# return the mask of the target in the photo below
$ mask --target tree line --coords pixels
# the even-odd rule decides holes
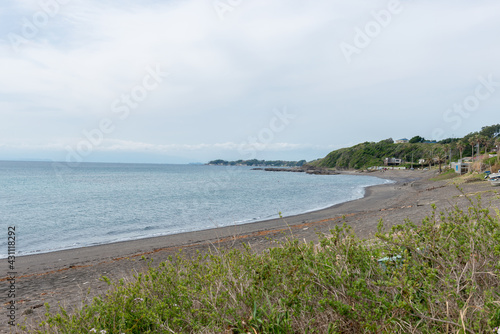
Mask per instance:
[[[273,160],[273,161],[260,160],[254,159],[250,160],[246,160],[228,161],[220,159],[209,161],[208,165],[231,166],[262,166],[285,167],[300,167],[306,164],[306,160],[294,161]]]

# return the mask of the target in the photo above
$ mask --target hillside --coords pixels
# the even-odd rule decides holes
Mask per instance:
[[[411,161],[412,153],[414,162],[420,159],[426,159],[435,152],[439,150],[444,150],[443,145],[439,144],[422,144],[424,143],[412,144],[407,143],[399,144],[390,143],[387,139],[376,143],[372,142],[367,142],[356,145],[352,147],[339,149],[330,153],[324,158],[311,163],[311,164],[319,167],[323,167],[341,169],[360,169],[375,166],[383,165],[383,159],[387,157],[393,157],[400,158],[406,161]]]
[[[443,140],[437,143],[424,143],[424,138],[417,136],[411,139],[409,143],[394,143],[392,139],[388,139],[377,142],[365,142],[348,148],[344,148],[333,151],[323,158],[308,164],[319,167],[342,169],[362,169],[374,166],[382,166],[384,158],[395,158],[402,159],[409,164],[412,161],[417,164],[420,159],[425,159],[426,163],[431,160],[438,162],[449,159],[449,153],[451,150],[451,158],[455,160],[460,157],[460,150],[463,157],[472,155],[472,141],[476,147],[474,154],[487,152],[494,147],[499,145],[499,140],[500,124],[484,127],[480,131],[471,133],[461,138],[451,138]]]

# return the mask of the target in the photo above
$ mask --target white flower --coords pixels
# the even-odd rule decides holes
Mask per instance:
[[[95,333],[98,331],[94,328],[92,328],[92,330],[91,328],[89,332],[91,333]]]
[[[100,334],[106,334],[107,333],[106,330],[102,330],[101,329]]]

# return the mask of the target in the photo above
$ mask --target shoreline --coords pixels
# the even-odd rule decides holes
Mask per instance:
[[[75,267],[81,265],[86,265],[95,261],[104,261],[112,259],[134,256],[156,252],[169,248],[187,246],[243,234],[260,233],[277,229],[284,229],[297,225],[314,223],[325,219],[333,214],[338,215],[335,211],[339,210],[345,205],[363,200],[373,195],[374,188],[393,186],[398,183],[408,182],[407,178],[391,177],[385,178],[378,174],[376,177],[394,182],[364,187],[363,197],[331,205],[325,208],[308,211],[279,218],[273,218],[199,230],[175,233],[159,236],[146,237],[138,239],[126,240],[107,243],[28,254],[16,255],[17,265],[20,270],[28,275],[39,274],[48,271],[52,271],[60,267]],[[367,176],[372,175],[358,175],[362,173],[346,171],[337,174]],[[48,262],[45,257],[54,259],[54,266],[41,266]],[[87,253],[81,259],[77,260],[74,253]],[[1,276],[0,281],[5,280]]]
[[[122,278],[126,281],[134,280],[134,276],[147,269],[149,265],[156,266],[181,252],[182,256],[193,257],[209,252],[216,253],[221,249],[249,247],[256,252],[264,251],[289,237],[308,242],[318,242],[318,234],[328,235],[335,226],[348,224],[361,240],[373,238],[380,220],[384,220],[384,228],[403,223],[406,218],[418,223],[432,212],[431,204],[435,203],[440,212],[457,205],[461,208],[469,207],[470,203],[463,193],[473,196],[480,193],[484,204],[500,206],[500,198],[488,182],[478,182],[463,184],[461,190],[443,181],[429,181],[436,171],[389,171],[362,174],[393,180],[397,182],[367,187],[363,198],[342,203],[320,210],[282,218],[183,233],[45,253],[27,255],[16,258],[17,283],[16,303],[18,310],[17,323],[40,323],[45,313],[44,303],[50,304],[52,311],[58,311],[58,303],[69,311],[80,308],[94,297],[107,291],[110,287],[100,279],[106,275],[112,282]],[[9,333],[10,329],[5,322],[0,322],[0,333]],[[6,284],[1,284],[0,293],[5,294]],[[5,319],[5,309],[1,309],[0,316]],[[8,277],[1,275],[0,281],[6,281]],[[348,174],[359,175],[355,172],[342,172]]]
[[[16,254],[17,259],[28,257],[61,252],[83,250],[95,247],[100,247],[108,245],[115,245],[125,243],[134,243],[132,242],[143,243],[146,241],[158,238],[172,238],[178,235],[181,235],[207,231],[217,231],[226,228],[234,228],[245,225],[269,222],[286,219],[299,216],[330,209],[336,206],[346,203],[362,199],[367,196],[368,189],[379,185],[363,187],[363,193],[362,197],[335,204],[331,204],[324,207],[305,210],[305,211],[288,216],[268,218],[254,218],[236,222],[218,227],[210,227],[197,230],[198,229],[179,232],[175,232],[163,235],[147,236],[135,239],[130,239],[107,242],[85,245],[79,245],[74,247],[36,251],[32,251],[24,254]],[[354,171],[342,171],[329,175],[344,175],[367,176],[375,177],[393,182],[382,184],[379,186],[390,185],[397,181],[379,176],[365,175],[367,174]],[[7,255],[0,257],[0,260],[7,259]]]

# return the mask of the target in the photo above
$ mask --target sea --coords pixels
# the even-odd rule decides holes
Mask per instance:
[[[90,163],[71,164],[48,162],[16,162],[0,161],[0,220],[3,232],[0,236],[0,258],[8,257],[8,227],[15,228],[16,238],[16,256],[54,251],[178,233],[248,223],[309,212],[364,197],[365,187],[392,182],[371,176],[339,175],[311,175],[303,173],[277,172],[268,172],[245,166],[232,166],[144,164]]]

